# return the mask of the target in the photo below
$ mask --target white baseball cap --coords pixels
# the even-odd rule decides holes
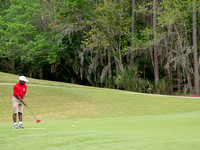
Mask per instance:
[[[28,81],[25,76],[20,76],[19,79],[19,81],[23,81],[28,82]]]

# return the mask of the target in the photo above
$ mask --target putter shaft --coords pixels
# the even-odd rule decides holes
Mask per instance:
[[[27,105],[25,105],[32,114],[36,120],[37,120],[37,119],[33,113],[32,112]]]

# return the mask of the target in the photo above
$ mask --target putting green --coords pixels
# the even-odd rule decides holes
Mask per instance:
[[[136,150],[200,150],[200,121],[199,117],[200,113],[187,113],[183,114],[154,116],[132,117],[117,118],[97,119],[70,120],[44,121],[39,124],[32,122],[24,122],[25,129],[19,129],[13,130],[11,129],[12,123],[0,123],[0,144],[2,149],[20,149],[45,149],[49,150],[58,149],[75,149],[80,150],[84,149],[95,150],[129,150],[127,149]],[[75,128],[71,127],[75,124]]]

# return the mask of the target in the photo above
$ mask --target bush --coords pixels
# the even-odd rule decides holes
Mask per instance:
[[[131,67],[127,67],[122,69],[118,71],[116,76],[114,77],[115,85],[116,85],[118,89],[129,90],[127,91],[141,92],[145,93],[147,92],[151,92],[153,90],[153,86],[151,82],[142,78],[139,76],[138,67],[136,64],[135,66]]]

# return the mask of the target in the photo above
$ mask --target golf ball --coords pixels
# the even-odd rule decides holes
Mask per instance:
[[[75,128],[75,125],[71,126],[74,128]]]

